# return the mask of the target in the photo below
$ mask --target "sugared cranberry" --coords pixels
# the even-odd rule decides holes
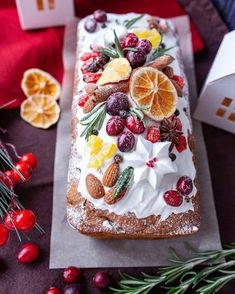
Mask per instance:
[[[72,285],[66,285],[64,288],[63,294],[81,294],[81,290],[79,285],[75,284],[70,284]]]
[[[127,33],[125,37],[123,38],[122,43],[125,49],[126,46],[127,47],[136,47],[138,41],[138,37],[133,33]]]
[[[120,134],[124,129],[125,125],[125,120],[118,116],[112,116],[108,121],[106,125],[106,131],[109,136],[116,136]]]
[[[187,196],[188,195],[192,192],[193,188],[193,184],[191,178],[187,176],[184,176],[180,177],[177,183],[176,187],[177,191],[183,195],[183,196]]]
[[[99,9],[95,11],[94,11],[93,15],[94,19],[98,22],[101,22],[102,23],[107,21],[107,15],[105,11],[100,9]]]
[[[179,153],[183,152],[187,147],[187,144],[185,136],[179,136],[178,139],[178,143],[176,144],[176,148]]]
[[[129,115],[126,120],[126,126],[129,130],[135,134],[140,134],[144,132],[145,131],[145,127],[143,121],[142,121],[138,118],[134,117],[133,115]]]
[[[46,294],[62,294],[61,290],[59,288],[51,287],[46,290]]]
[[[86,20],[84,24],[84,27],[87,32],[91,33],[95,32],[95,31],[97,27],[97,21],[96,23],[95,19],[91,18],[90,18],[86,19]]]
[[[176,191],[174,190],[170,190],[172,191],[168,191],[163,195],[165,196],[163,196],[166,203],[171,206],[177,207],[181,205],[183,201],[183,197]]]
[[[19,181],[28,181],[30,178],[32,174],[32,170],[31,165],[30,167],[27,163],[23,162],[19,161],[21,162],[18,162],[15,166],[15,167],[24,178],[24,180],[19,179],[21,180]]]
[[[137,49],[138,49],[143,52],[143,53],[147,55],[150,51],[151,51],[152,47],[151,43],[146,39],[141,39],[143,40],[139,40],[137,44]]]
[[[84,82],[89,83],[96,83],[99,79],[101,77],[102,73],[87,73],[85,74],[84,74],[83,78]]]
[[[37,157],[32,153],[28,153],[24,154],[23,156],[21,156],[20,161],[21,162],[19,163],[24,162],[29,165],[32,169],[35,169],[37,166]]]
[[[129,61],[131,66],[133,67],[131,68],[136,68],[142,66],[146,61],[146,54],[142,51],[140,50],[136,51],[138,52],[128,51],[127,56],[128,61]]]
[[[107,288],[110,284],[110,278],[107,272],[101,271],[102,272],[98,272],[94,275],[93,280],[94,287],[98,288],[99,289],[103,289]]]
[[[80,269],[76,267],[71,266],[65,269],[64,270],[63,274],[64,282],[67,283],[73,283],[78,282],[81,278],[81,273]]]
[[[18,210],[14,215],[14,222],[17,229],[23,231],[28,231],[33,228],[36,222],[36,218],[34,212],[30,210],[22,209],[23,210]]]
[[[151,142],[154,143],[156,143],[160,138],[160,131],[159,127],[155,126],[150,126],[149,128],[148,126],[146,139]]]
[[[7,242],[9,238],[9,230],[2,224],[0,224],[0,247],[5,245]]]
[[[30,263],[34,261],[38,258],[39,254],[39,249],[38,245],[37,245],[33,243],[26,243],[21,249],[18,254],[17,257],[17,259],[19,263]]]
[[[132,150],[135,144],[135,139],[134,135],[130,132],[128,131],[123,131],[118,137],[118,149],[122,152],[128,152]]]
[[[130,107],[128,97],[125,93],[119,92],[118,92],[111,94],[108,98],[106,104],[106,109],[108,114],[115,116],[117,115],[118,116],[120,111],[123,110],[128,111]]]

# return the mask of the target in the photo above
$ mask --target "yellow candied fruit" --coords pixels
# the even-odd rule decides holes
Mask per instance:
[[[105,159],[107,160],[113,157],[117,150],[117,148],[116,144],[110,143],[104,143],[100,152],[100,154],[104,155]]]
[[[100,153],[99,155],[93,156],[90,158],[89,163],[89,167],[93,169],[99,169],[104,163],[105,158]]]
[[[154,28],[150,30],[147,29],[137,30],[133,32],[138,36],[138,38],[142,39],[146,39],[150,41],[153,49],[157,48],[160,42],[161,36],[158,31]]]
[[[95,135],[90,135],[88,139],[87,146],[88,150],[91,156],[92,155],[96,155],[99,151],[102,145],[103,141],[101,138]]]

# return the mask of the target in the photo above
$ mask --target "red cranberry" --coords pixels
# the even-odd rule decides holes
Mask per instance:
[[[151,51],[152,47],[151,43],[146,39],[141,39],[143,40],[139,40],[137,44],[137,48],[145,54],[147,55],[150,51]]]
[[[116,136],[120,134],[123,130],[125,126],[125,120],[118,116],[114,116],[109,119],[106,126],[106,131],[109,136]]]
[[[81,107],[84,107],[85,103],[89,100],[89,96],[86,94],[84,94],[80,96],[78,101],[78,105]]]
[[[106,103],[106,107],[107,113],[114,116],[116,115],[118,116],[120,112],[120,111],[124,110],[128,111],[130,107],[128,97],[125,93],[119,92],[118,92],[111,94],[108,98]]]
[[[89,18],[85,20],[84,27],[87,32],[91,33],[95,32],[95,31],[97,27],[97,23],[93,18]]]
[[[156,143],[160,138],[160,129],[156,126],[150,126],[147,130],[147,134],[146,139],[151,142],[154,143]]]
[[[0,224],[0,247],[5,245],[7,242],[9,238],[9,230],[2,224]]]
[[[127,47],[134,47],[136,46],[138,41],[138,37],[133,33],[127,33],[127,35],[123,38],[122,42],[122,46]]]
[[[26,243],[21,249],[17,256],[17,259],[19,263],[30,263],[34,261],[38,258],[39,254],[39,249],[38,245],[37,245],[33,243]]]
[[[136,68],[142,66],[146,61],[146,55],[143,51],[139,50],[137,52],[129,51],[127,54],[127,58],[130,63],[130,65],[133,67],[131,68]]]
[[[46,294],[62,294],[61,290],[59,288],[51,287],[46,290]]]
[[[26,153],[28,154],[24,154],[20,159],[20,163],[23,162],[24,162],[29,165],[32,169],[35,169],[37,166],[37,157],[32,153]]]
[[[63,294],[81,294],[80,286],[75,284],[69,284],[71,285],[66,285],[64,288]]]
[[[110,284],[110,278],[107,272],[101,271],[99,272],[98,272],[94,275],[93,280],[94,287],[98,288],[99,289],[103,289],[107,288]]]
[[[134,135],[131,132],[127,131],[123,131],[118,137],[118,147],[121,152],[128,152],[132,150],[135,144],[135,139]]]
[[[8,189],[12,190],[15,185],[12,180],[6,173],[6,172],[4,173],[0,172],[0,183],[4,184]]]
[[[13,230],[15,229],[14,222],[15,213],[14,211],[10,211],[4,216],[3,220],[5,225],[9,230]]]
[[[99,9],[95,11],[94,11],[93,15],[94,19],[98,22],[101,22],[102,23],[107,21],[107,15],[105,11],[100,9]]]
[[[36,220],[35,213],[34,215],[33,211],[24,209],[25,210],[20,210],[16,211],[15,215],[14,216],[14,221],[16,228],[22,231],[27,231],[31,229],[35,226]]]
[[[19,184],[20,179],[19,175],[13,170],[7,170],[5,173],[5,174],[11,181],[13,186],[15,186],[18,182]]]
[[[143,121],[142,122],[139,118],[135,118],[133,115],[129,115],[126,120],[126,126],[129,130],[135,134],[140,134],[144,132],[145,131],[145,127]]]
[[[182,194],[183,196],[187,196],[188,195],[192,192],[193,188],[193,184],[191,178],[187,176],[184,176],[180,177],[177,183],[176,187],[178,192]]]
[[[65,269],[64,270],[63,274],[64,282],[67,283],[73,283],[78,282],[81,278],[81,272],[79,268],[71,266],[72,267],[69,267]]]
[[[165,196],[163,196],[166,203],[171,206],[177,207],[181,205],[183,201],[183,197],[176,191],[174,190],[170,190],[172,191],[168,191],[163,195]]]
[[[27,163],[23,162],[18,162],[15,166],[16,168],[24,178],[24,180],[19,180],[22,181],[28,181],[30,178],[32,174],[32,169]]]

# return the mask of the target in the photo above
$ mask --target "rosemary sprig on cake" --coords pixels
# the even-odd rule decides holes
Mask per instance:
[[[128,29],[130,29],[134,24],[145,16],[145,14],[141,14],[141,15],[130,20],[125,20],[123,23],[124,26]]]
[[[161,268],[155,275],[149,275],[142,273],[142,278],[136,278],[125,273],[120,274],[121,278],[118,288],[109,288],[115,293],[130,294],[147,294],[158,285],[165,289],[167,294],[183,294],[190,290],[192,294],[193,289],[195,293],[206,294],[212,294],[216,293],[225,285],[230,281],[235,278],[235,271],[234,267],[235,263],[235,244],[231,244],[227,249],[198,252],[194,251],[194,255],[191,259],[185,260],[179,257],[176,252],[172,249],[172,257],[168,260],[172,261],[172,265]],[[207,266],[201,270],[197,271],[196,267],[206,262],[212,263],[208,266]],[[219,263],[225,257],[226,261]]]
[[[170,48],[165,48],[163,41],[164,34],[162,33],[164,32],[160,32],[161,37],[160,40],[159,45],[157,47],[151,54],[148,61],[150,62],[153,61],[158,58],[162,56],[167,52],[174,48],[176,46],[168,47]]]

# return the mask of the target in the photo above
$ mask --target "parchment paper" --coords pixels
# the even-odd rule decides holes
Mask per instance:
[[[67,174],[69,158],[71,138],[70,130],[71,118],[71,104],[73,93],[73,80],[75,61],[77,19],[67,25],[65,35],[63,58],[64,62],[64,71],[63,90],[60,102],[62,110],[61,117],[58,125],[56,147],[54,173],[54,182],[53,205],[51,239],[50,262],[50,268],[62,268],[73,265],[85,268],[106,267],[129,267],[160,266],[168,264],[169,251],[168,247],[174,247],[181,256],[188,257],[192,254],[185,246],[184,243],[188,243],[198,250],[217,249],[221,248],[218,226],[215,210],[207,157],[205,146],[200,123],[195,121],[193,123],[194,133],[196,140],[196,153],[198,161],[198,173],[201,189],[201,212],[202,222],[200,231],[194,235],[189,237],[169,239],[167,240],[98,240],[84,236],[74,230],[67,224],[66,217],[66,206]],[[191,35],[187,16],[172,19],[177,27],[180,38],[180,45],[182,50],[186,74],[190,85],[191,99],[192,109],[195,102],[196,96],[196,88],[191,41]]]

